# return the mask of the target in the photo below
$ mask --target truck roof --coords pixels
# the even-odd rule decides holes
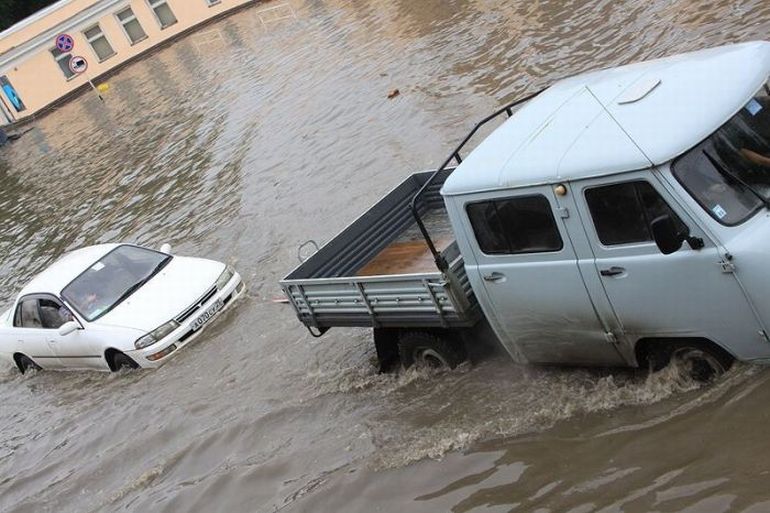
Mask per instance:
[[[526,104],[472,151],[445,182],[441,194],[454,195],[490,190],[554,183],[632,171],[666,163],[701,142],[739,111],[762,86],[770,74],[770,42],[749,42],[710,49],[578,75],[558,82]]]
[[[61,290],[90,266],[121,244],[101,244],[78,249],[65,254],[29,282],[20,292],[20,296],[36,293],[50,293],[59,294]]]

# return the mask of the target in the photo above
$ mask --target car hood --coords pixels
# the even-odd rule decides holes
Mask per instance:
[[[226,267],[223,263],[202,259],[186,257],[174,257],[160,272],[127,299],[93,323],[98,325],[134,328],[149,332],[170,321],[192,305],[214,286],[217,279]]]

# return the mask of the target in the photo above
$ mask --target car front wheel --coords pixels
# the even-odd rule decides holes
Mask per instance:
[[[116,351],[111,355],[112,359],[111,371],[115,372],[119,371],[123,369],[135,369],[139,368],[138,364],[132,359],[123,353]]]

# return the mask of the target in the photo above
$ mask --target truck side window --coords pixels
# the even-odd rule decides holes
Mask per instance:
[[[555,221],[550,204],[544,196],[539,195],[487,201],[470,204],[466,207],[468,215],[480,248],[486,254],[510,254],[560,251],[564,245]]]
[[[37,299],[24,299],[19,305],[16,312],[14,320],[14,327],[35,328],[41,328],[42,324],[39,312]]]
[[[645,242],[653,240],[650,226],[653,220],[662,215],[669,214],[674,220],[678,227],[684,228],[684,224],[666,203],[656,190],[647,181],[637,181],[597,187],[586,190],[585,197],[600,241],[605,245],[615,245]]]

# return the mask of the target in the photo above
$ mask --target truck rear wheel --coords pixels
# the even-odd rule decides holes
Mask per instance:
[[[461,342],[450,336],[442,336],[431,332],[415,331],[407,331],[400,334],[398,343],[400,359],[405,369],[415,365],[421,367],[453,369],[468,358]]]

